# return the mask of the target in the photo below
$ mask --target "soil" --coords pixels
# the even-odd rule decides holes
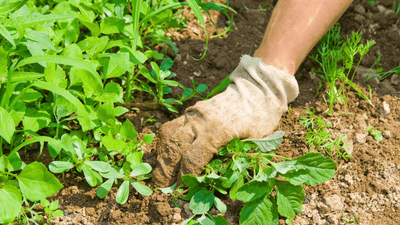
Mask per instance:
[[[355,224],[399,224],[400,218],[400,84],[398,76],[393,75],[381,82],[375,79],[368,83],[372,88],[372,106],[351,91],[347,106],[335,105],[335,110],[332,116],[326,115],[326,104],[321,93],[317,98],[316,92],[320,79],[310,72],[312,68],[317,68],[317,64],[310,59],[306,58],[295,75],[299,83],[300,93],[297,99],[291,103],[289,112],[283,116],[278,129],[286,132],[282,145],[278,148],[277,153],[287,157],[298,157],[310,150],[305,143],[305,129],[299,124],[300,116],[306,115],[306,109],[314,109],[332,123],[331,132],[333,136],[345,134],[350,145],[348,153],[353,155],[351,159],[338,161],[338,168],[334,178],[320,185],[305,186],[306,196],[302,212],[292,220],[293,224],[347,224],[342,218],[354,219],[358,216]],[[205,59],[198,61],[192,58],[200,58],[205,48],[204,35],[200,26],[194,20],[194,15],[188,11],[184,13],[189,20],[189,26],[185,31],[172,35],[179,51],[178,55],[169,50],[169,55],[177,60],[171,70],[174,74],[174,79],[187,87],[192,87],[192,78],[199,84],[206,84],[210,90],[219,84],[237,66],[242,55],[254,52],[260,42],[274,7],[274,1],[232,0],[229,5],[238,12],[233,17],[233,32],[229,32],[222,38],[210,39]],[[116,186],[105,199],[99,199],[96,195],[96,188],[90,188],[80,173],[69,173],[64,177],[59,177],[65,187],[50,200],[60,200],[60,207],[66,216],[54,220],[54,224],[178,224],[191,216],[187,202],[180,199],[176,206],[171,195],[155,191],[151,196],[145,197],[131,189],[129,201],[123,206],[115,202]],[[363,31],[363,43],[370,39],[376,40],[376,44],[361,62],[361,68],[356,76],[357,84],[370,96],[362,79],[367,69],[372,66],[378,54],[382,53],[382,64],[384,72],[400,65],[400,15],[396,15],[383,8],[391,9],[392,1],[375,0],[379,7],[369,5],[368,1],[356,1],[352,4],[339,21],[342,35],[350,35],[352,31]],[[177,109],[181,112],[175,115],[161,110],[133,111],[124,116],[132,121],[136,128],[143,133],[156,132],[161,124],[183,114],[185,109],[200,99],[192,99]],[[231,225],[238,224],[242,203],[221,197],[229,208],[224,216]],[[363,129],[369,125],[384,133],[384,139],[378,143]],[[41,161],[48,165],[51,160],[46,151],[39,158],[32,153],[26,152],[24,158]],[[220,28],[226,26],[227,19],[224,15],[211,11],[211,17]],[[145,149],[146,154],[144,160],[156,166],[154,144]],[[216,34],[222,31],[211,27],[208,19],[209,34]],[[146,118],[157,118],[157,123],[153,124],[146,122]],[[258,10],[265,3],[271,4],[266,11]],[[383,107],[388,104],[390,111],[386,116]],[[181,90],[174,89],[173,94],[179,93]],[[285,224],[283,217],[278,223]],[[310,54],[315,53],[315,47]],[[212,214],[218,213],[213,209]]]

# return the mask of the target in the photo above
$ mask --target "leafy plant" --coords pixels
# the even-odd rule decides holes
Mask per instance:
[[[319,42],[316,56],[309,56],[320,65],[321,69],[319,70],[313,69],[312,71],[320,74],[323,79],[329,86],[326,92],[328,99],[324,101],[329,102],[329,107],[328,114],[331,114],[335,103],[338,102],[346,104],[348,95],[350,88],[356,90],[358,95],[371,104],[371,102],[361,89],[360,89],[353,83],[353,79],[359,65],[364,56],[368,53],[369,49],[376,43],[374,40],[368,40],[366,44],[360,44],[362,32],[352,32],[352,35],[347,37],[345,41],[342,40],[339,24],[335,24]],[[358,53],[360,57],[354,70],[352,70],[355,57]],[[345,85],[346,83],[349,87],[347,91],[345,89]],[[339,88],[337,82],[339,81],[341,83]],[[351,75],[351,70],[354,73]]]
[[[300,124],[304,126],[307,130],[306,135],[306,143],[316,151],[326,151],[330,156],[335,155],[337,161],[342,158],[345,160],[353,156],[347,153],[346,150],[349,144],[348,144],[345,135],[340,135],[335,139],[332,138],[332,134],[325,128],[332,127],[331,123],[325,121],[324,117],[315,115],[315,110],[306,110],[309,117],[301,116]]]
[[[336,163],[329,158],[325,158],[321,153],[310,152],[296,159],[287,158],[275,154],[277,147],[282,143],[283,131],[278,131],[268,137],[260,140],[249,139],[242,141],[236,138],[230,141],[227,146],[219,150],[219,157],[211,161],[206,167],[204,175],[197,177],[190,175],[182,175],[182,180],[189,190],[184,198],[190,202],[189,207],[195,215],[182,224],[206,224],[205,219],[210,224],[228,224],[223,217],[212,217],[208,211],[214,206],[222,213],[226,212],[226,207],[214,193],[228,194],[231,199],[245,202],[240,213],[240,224],[278,224],[279,215],[285,217],[289,220],[294,218],[296,213],[300,213],[305,194],[302,184],[311,185],[324,182],[334,176]],[[197,215],[201,216],[196,222],[192,220]]]
[[[372,125],[370,125],[366,128],[365,128],[371,136],[373,136],[376,141],[381,141],[383,140],[382,131],[377,130],[376,131]]]
[[[189,5],[204,26],[202,8],[207,14],[209,9],[226,11],[231,9],[225,5],[213,3],[204,3],[193,0],[182,2],[176,0],[160,1],[101,1],[97,0],[79,1],[41,1],[11,0],[0,2],[0,115],[2,128],[0,134],[0,223],[5,224],[13,222],[15,218],[23,222],[35,222],[27,216],[25,208],[32,209],[31,205],[48,197],[62,188],[61,183],[51,174],[41,162],[24,163],[19,153],[21,149],[27,150],[34,143],[38,142],[40,146],[38,154],[42,154],[45,144],[51,156],[55,159],[49,167],[52,172],[61,173],[72,169],[83,173],[88,183],[92,186],[102,185],[101,197],[119,178],[124,180],[117,199],[118,203],[123,203],[126,195],[127,182],[132,184],[139,192],[147,195],[152,191],[137,181],[149,178],[149,165],[141,162],[143,144],[151,144],[155,134],[146,134],[140,142],[137,133],[129,121],[121,123],[117,118],[130,110],[124,107],[124,103],[132,103],[134,90],[153,94],[155,104],[176,112],[172,105],[196,96],[207,90],[204,85],[196,86],[191,90],[169,79],[171,74],[169,69],[174,61],[154,49],[155,46],[170,45],[176,52],[176,48],[167,37],[170,30],[184,28],[186,20],[180,16],[182,6]],[[168,100],[163,97],[170,91],[169,86],[181,86],[185,92],[178,100]],[[33,211],[28,211],[30,215],[39,215]],[[146,66],[152,67],[152,71],[145,70]],[[103,184],[103,178],[109,179]]]

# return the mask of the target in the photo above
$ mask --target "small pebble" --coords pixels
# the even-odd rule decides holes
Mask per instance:
[[[364,15],[366,12],[365,8],[363,8],[365,7],[359,4],[357,4],[354,9],[354,11],[358,13],[359,14]]]

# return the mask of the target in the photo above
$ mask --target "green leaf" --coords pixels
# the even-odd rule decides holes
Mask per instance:
[[[36,102],[40,102],[40,101],[43,97],[41,93],[33,89],[28,89],[20,98],[21,101],[28,103]]]
[[[110,125],[114,125],[116,120],[114,115],[115,115],[113,103],[111,102],[106,102],[98,107],[97,111],[97,115],[100,121],[104,122]]]
[[[171,105],[169,104],[163,104],[168,110],[176,113],[179,113],[177,109]]]
[[[164,59],[160,66],[160,69],[164,71],[165,71],[169,70],[172,66],[174,61],[172,59],[168,58],[167,58],[165,59]]]
[[[97,179],[95,173],[90,167],[86,165],[82,165],[82,167],[81,167],[84,173],[84,175],[88,184],[92,187],[95,187],[97,184]]]
[[[49,204],[49,208],[52,210],[56,210],[58,208],[59,202],[57,199],[56,201],[54,201]]]
[[[18,215],[19,215],[22,208],[21,206],[22,204],[22,197],[20,191],[17,187],[10,185],[3,185],[0,189],[0,224],[5,224],[12,223]]]
[[[212,220],[208,218],[203,214],[198,220],[198,222],[202,225],[217,225]]]
[[[150,133],[152,134],[147,134],[143,135],[143,139],[146,144],[150,145],[154,139],[155,135],[154,133]]]
[[[232,187],[230,190],[229,194],[231,199],[234,200],[238,199],[237,198],[237,192],[240,187],[244,185],[244,179],[243,175],[239,175],[239,177],[237,181]]]
[[[152,190],[148,187],[136,181],[132,180],[130,180],[131,185],[141,194],[145,196],[148,196],[152,194]]]
[[[37,110],[36,108],[27,108],[26,111],[25,115],[22,121],[23,126],[25,130],[33,130],[31,131],[36,132],[39,130],[48,126],[51,121],[51,115],[46,111],[42,109]]]
[[[3,156],[0,156],[0,172],[4,172],[8,167],[9,162],[10,163],[8,159],[5,155],[1,155]]]
[[[258,140],[250,140],[257,144],[261,151],[262,152],[266,153],[271,151],[277,149],[282,142],[285,132],[283,131],[276,131],[275,133],[265,138]]]
[[[138,136],[138,134],[133,125],[127,118],[126,120],[123,124],[120,130],[120,133],[121,137],[127,140],[133,140],[137,138]]]
[[[296,159],[298,165],[296,165],[298,169],[307,170],[300,173],[300,171],[293,173],[282,174],[281,176],[285,178],[294,185],[298,185],[302,184],[313,185],[324,182],[330,179],[334,176],[335,172],[334,170],[337,166],[335,162],[329,157],[325,157],[320,153],[311,152],[304,155]]]
[[[51,216],[56,217],[63,217],[64,215],[63,211],[61,210],[57,210],[51,214],[53,215]]]
[[[269,225],[274,225],[278,224],[278,220],[279,218],[277,208],[275,201],[272,196],[266,195],[254,201],[245,203],[240,213],[240,219],[239,221],[241,225],[252,225],[256,224]]]
[[[115,117],[117,117],[121,116],[126,113],[130,111],[128,109],[121,106],[118,106],[114,108],[115,113]]]
[[[109,163],[100,161],[85,161],[85,164],[89,166],[94,170],[98,171],[99,172],[105,173],[109,171],[111,169],[111,165]]]
[[[213,191],[209,191],[205,188],[202,188],[201,191],[200,191],[195,194],[194,195],[190,201],[189,205],[189,209],[191,209],[194,215],[195,214],[204,214],[208,212],[211,208],[214,202],[214,195]]]
[[[20,174],[16,176],[19,182],[20,188],[25,197],[31,201],[38,201],[44,198],[49,197],[55,193],[63,188],[63,186],[54,175],[50,173],[42,163],[34,162],[24,167]]]
[[[133,53],[132,51],[133,57],[133,63],[138,64],[142,64],[149,58],[140,51],[134,51]]]
[[[175,182],[175,184],[169,187],[163,188],[159,188],[160,191],[164,193],[169,194],[173,193],[175,191],[176,187],[177,184]]]
[[[224,213],[226,212],[227,208],[227,206],[217,197],[215,197],[214,202],[215,205],[219,212]]]
[[[107,102],[107,101],[118,102],[122,103],[123,101],[122,97],[123,95],[123,91],[120,85],[113,82],[108,82],[101,96],[99,96],[98,101]],[[111,77],[107,77],[105,78],[109,78]]]
[[[127,71],[131,73],[133,72],[131,68],[129,66],[129,53],[125,52],[120,52],[116,54],[109,54],[104,56],[109,56],[109,60],[104,62],[104,67],[105,79],[107,79],[121,76],[122,75]]]
[[[83,60],[83,56],[82,51],[77,44],[71,44],[67,46],[63,49],[62,55],[67,57],[76,59]]]
[[[127,181],[125,180],[119,188],[116,194],[116,199],[117,203],[121,204],[121,205],[125,204],[128,198],[129,194],[129,181]]]
[[[15,131],[15,126],[13,118],[7,110],[3,109],[5,108],[0,107],[0,119],[1,123],[0,136],[4,138],[10,145],[11,143],[11,142],[13,135]]]
[[[241,201],[248,202],[253,201],[267,194],[267,195],[271,193],[273,189],[274,185],[274,179],[271,179],[267,182],[261,182],[254,180],[243,185],[238,189],[236,195],[236,199]]]
[[[36,14],[36,15],[25,17],[18,17],[18,19],[22,27],[30,27],[34,25],[40,24],[45,22],[49,22],[59,20],[72,19],[76,17],[72,15],[64,15],[50,14],[46,15],[40,14]]]
[[[126,142],[122,140],[115,139],[112,137],[107,135],[107,136],[102,137],[102,142],[107,149],[107,150],[111,151],[115,151],[119,152],[123,150],[126,145]]]
[[[65,73],[60,66],[57,65],[52,63],[47,63],[47,68],[45,68],[45,77],[46,81],[56,86],[57,86],[61,87],[65,89],[66,87],[66,77]]]
[[[74,166],[73,164],[69,162],[59,161],[54,161],[49,164],[49,170],[53,173],[61,173],[69,170],[73,168]]]
[[[116,168],[111,167],[111,168],[108,172],[104,173],[100,172],[100,175],[105,178],[110,179],[116,179],[125,177],[122,175],[124,174],[122,174],[115,169]]]
[[[88,84],[88,85],[93,86],[93,89],[100,93],[101,93],[102,89],[102,81],[95,68],[90,64],[81,60],[67,57],[66,56],[50,55],[45,55],[43,56],[34,56],[26,58],[20,61],[15,68],[18,68],[28,64],[43,62],[48,62],[53,63],[73,66],[74,68],[83,70],[87,71],[86,75],[81,75],[87,80]]]
[[[219,215],[217,216],[212,218],[212,219],[215,223],[217,225],[229,225],[229,224],[224,217],[223,217]]]
[[[151,172],[152,168],[148,163],[139,163],[141,164],[137,164],[130,174],[131,177],[139,176],[142,175],[147,174]]]
[[[189,187],[193,187],[199,184],[199,180],[198,182],[197,177],[191,174],[189,174],[181,176],[181,179],[184,184]]]
[[[85,131],[92,127],[89,126],[85,126],[81,123],[85,122],[90,125],[90,120],[89,115],[86,110],[84,106],[77,98],[67,91],[61,88],[51,85],[50,86],[48,82],[36,81],[32,84],[35,86],[42,89],[48,90],[54,93],[61,95],[73,104],[77,109],[77,114],[83,118],[79,120],[82,126],[83,131]]]
[[[196,91],[201,92],[199,93],[206,91],[208,88],[208,86],[204,84],[201,84],[197,86]]]
[[[279,214],[289,219],[293,219],[294,218],[296,213],[300,213],[302,210],[302,206],[305,196],[305,192],[302,186],[301,185],[295,186],[290,183],[286,181],[282,181],[276,180],[277,191],[276,189],[277,195],[276,194],[277,200]]]
[[[16,45],[12,37],[8,31],[3,25],[3,24],[0,23],[0,35],[1,35],[6,39],[15,47],[16,47]]]
[[[101,185],[100,185],[96,191],[96,195],[100,198],[102,199],[106,197],[110,191],[115,179],[110,179],[108,180]]]
[[[125,24],[125,21],[122,19],[117,18],[113,17],[107,17],[103,19],[102,18],[100,25],[100,27],[101,33],[105,34],[109,34],[118,33],[122,32]]]

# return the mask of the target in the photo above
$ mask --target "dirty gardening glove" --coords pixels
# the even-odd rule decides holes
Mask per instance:
[[[260,59],[245,55],[241,59],[239,65],[232,74],[230,79],[233,83],[223,92],[206,101],[201,101],[186,110],[184,115],[172,121],[165,123],[160,129],[160,140],[156,149],[158,164],[154,170],[152,179],[156,186],[163,187],[173,185],[180,176],[187,174],[200,175],[207,163],[212,159],[213,155],[218,153],[218,149],[225,145],[234,137],[241,139],[259,139],[272,134],[283,113],[287,111],[287,104],[295,99],[298,94],[298,85],[295,77],[266,64]]]

